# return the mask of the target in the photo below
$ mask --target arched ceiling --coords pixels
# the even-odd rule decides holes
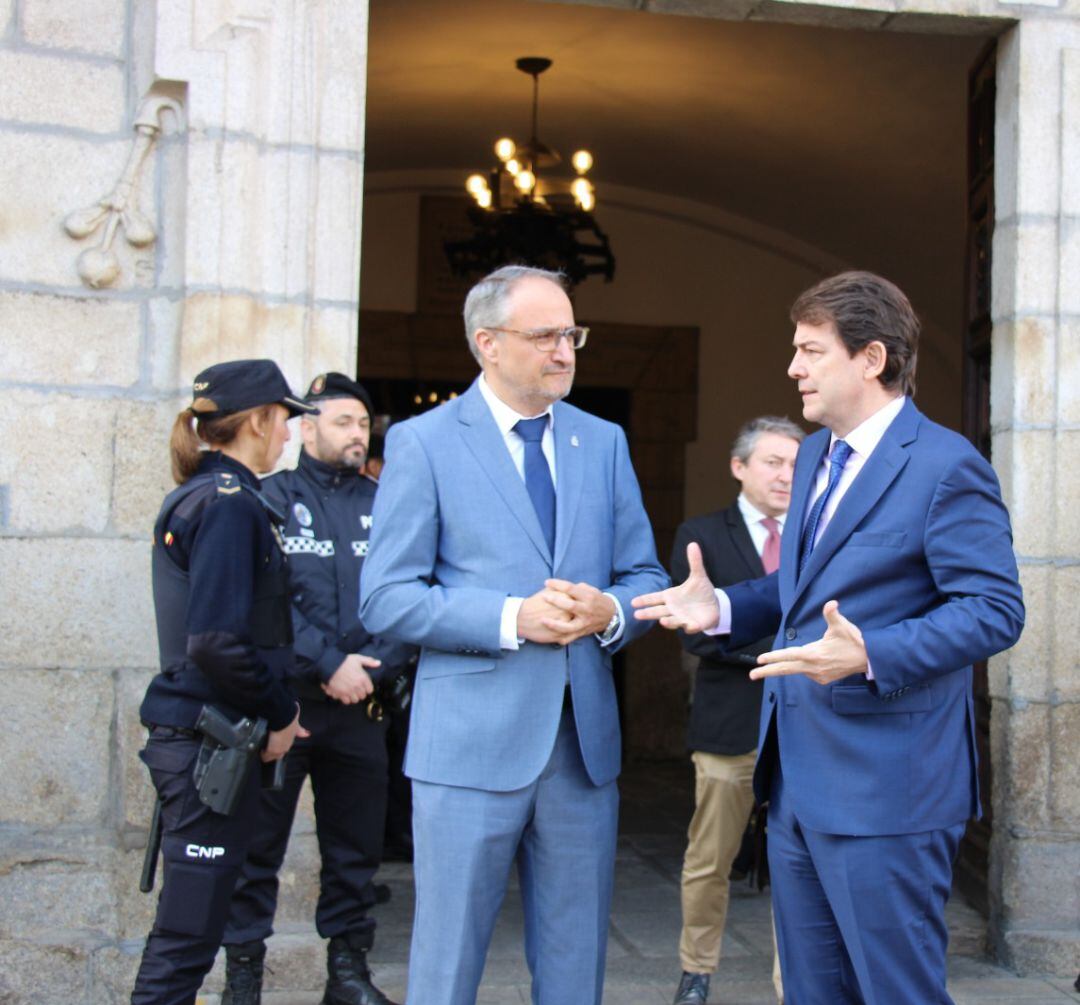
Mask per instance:
[[[513,67],[517,56],[550,56],[555,64],[541,79],[540,137],[566,154],[581,145],[593,151],[601,221],[604,181],[673,194],[722,207],[797,236],[844,260],[897,274],[903,262],[918,254],[933,273],[936,256],[954,273],[965,226],[966,74],[986,41],[976,36],[831,29],[787,24],[726,21],[593,6],[513,0],[372,0],[370,8],[366,166],[371,171],[433,167],[460,169],[464,175],[491,165],[491,142],[501,134],[527,138],[532,81]]]

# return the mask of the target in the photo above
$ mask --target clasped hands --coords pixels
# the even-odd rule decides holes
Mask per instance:
[[[375,688],[371,677],[367,671],[381,666],[381,661],[373,657],[355,653],[347,655],[327,682],[320,685],[323,692],[333,699],[347,705],[359,703],[369,697]]]
[[[326,684],[320,684],[323,691],[330,697],[344,704],[355,704],[367,698],[374,691],[374,684],[367,670],[381,667],[381,660],[361,654],[348,654]],[[261,758],[265,763],[277,760],[287,754],[295,739],[309,737],[310,733],[299,722],[299,706],[297,706],[297,714],[287,727],[269,734],[267,746],[261,753]]]
[[[606,629],[616,611],[614,602],[597,588],[583,582],[575,583],[559,579],[547,579],[542,590],[524,600],[518,612],[517,623],[517,636],[536,643],[566,645],[589,634],[600,634]]]
[[[802,674],[822,685],[858,673],[865,673],[869,665],[861,630],[840,613],[839,601],[831,600],[822,607],[827,629],[822,638],[805,645],[770,651],[757,657],[759,666],[748,672],[751,679]],[[658,592],[633,598],[634,617],[640,620],[657,620],[665,628],[693,634],[715,628],[718,623],[720,611],[714,587],[705,570],[699,544],[692,542],[687,546],[689,575],[683,583]]]

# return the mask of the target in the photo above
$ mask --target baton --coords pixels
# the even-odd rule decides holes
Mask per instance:
[[[155,800],[148,836],[147,845],[138,889],[145,894],[153,891],[158,856],[160,849],[162,837],[161,816],[161,800],[158,796]]]

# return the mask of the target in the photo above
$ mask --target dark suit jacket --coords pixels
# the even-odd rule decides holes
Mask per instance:
[[[784,797],[802,826],[824,833],[862,836],[911,834],[950,827],[979,812],[970,665],[1012,646],[1020,635],[1025,616],[1008,518],[994,471],[965,439],[925,418],[908,400],[842,499],[801,572],[798,535],[784,534],[779,573],[726,589],[732,610],[731,645],[776,629],[776,647],[798,646],[820,639],[825,631],[823,604],[837,598],[843,614],[861,630],[874,680],[857,673],[822,687],[803,674],[770,678],[765,689],[755,787],[758,800],[768,799],[778,757],[782,758]],[[796,460],[789,516],[792,528],[803,526],[817,475],[831,440],[827,429],[806,438]]]
[[[679,631],[680,641],[686,651],[699,657],[686,744],[690,750],[733,756],[756,750],[763,683],[749,679],[749,671],[756,663],[756,655],[771,649],[772,635],[738,649],[725,653],[721,639],[702,634],[688,635]],[[726,509],[688,519],[676,531],[670,565],[673,583],[683,582],[689,573],[685,547],[695,540],[701,547],[706,571],[714,585],[721,587],[763,575],[763,567],[736,501]]]

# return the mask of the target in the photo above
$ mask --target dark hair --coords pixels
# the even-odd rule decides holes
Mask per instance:
[[[914,396],[918,343],[921,325],[907,297],[896,285],[881,277],[866,271],[849,271],[827,278],[801,294],[790,308],[791,322],[818,325],[832,323],[850,356],[874,341],[880,342],[886,350],[886,362],[879,379],[884,387]]]
[[[177,484],[183,484],[197,472],[204,445],[211,447],[222,447],[232,442],[249,416],[257,414],[265,418],[269,416],[275,406],[271,404],[258,406],[243,411],[215,417],[200,417],[198,409],[201,399],[197,399],[192,405],[178,413],[173,426],[170,439],[170,457],[173,477]]]

